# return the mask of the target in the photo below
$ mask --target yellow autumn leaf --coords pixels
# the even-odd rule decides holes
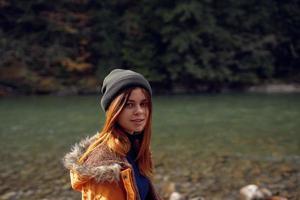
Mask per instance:
[[[61,61],[61,64],[69,71],[76,71],[81,72],[89,70],[92,66],[90,63],[82,62],[75,61],[70,59],[71,58],[65,58],[65,59]]]

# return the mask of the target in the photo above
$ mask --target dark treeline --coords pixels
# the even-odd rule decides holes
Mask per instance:
[[[188,1],[172,0],[142,0],[138,1],[122,0],[62,0],[58,1],[40,0],[0,0],[0,90],[22,93],[51,93],[61,91],[74,91],[78,93],[93,93],[105,75],[113,68],[120,67],[136,70],[144,74],[150,80],[156,92],[175,91],[220,91],[225,88],[240,89],[251,85],[272,82],[296,82],[300,80],[299,58],[300,46],[299,38],[300,32],[300,9],[298,0],[283,1],[267,0],[221,0]]]

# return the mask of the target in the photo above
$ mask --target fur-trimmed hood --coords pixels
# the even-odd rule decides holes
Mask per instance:
[[[96,138],[96,136],[88,137],[75,144],[72,148],[70,152],[65,155],[63,159],[63,163],[66,168],[74,171],[81,176],[92,178],[97,182],[104,182],[109,181],[107,182],[119,181],[120,175],[120,171],[125,168],[130,167],[126,159],[119,156],[115,153],[110,150],[106,145],[102,145],[98,146],[95,150],[91,152],[83,164],[78,163],[79,158],[83,155],[89,146]]]

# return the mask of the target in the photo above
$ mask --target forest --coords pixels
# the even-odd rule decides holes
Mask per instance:
[[[300,49],[300,3],[296,0],[285,1],[271,0],[225,0],[221,1],[213,0],[198,1],[194,0],[183,1],[177,0],[142,0],[138,1],[122,0],[63,0],[59,1],[39,0],[0,0],[0,94],[90,94],[99,92],[99,86],[109,71],[114,68],[132,69],[141,73],[149,80],[156,93],[197,92],[219,92],[225,89],[242,90],[250,86],[271,83],[300,83],[299,57]]]

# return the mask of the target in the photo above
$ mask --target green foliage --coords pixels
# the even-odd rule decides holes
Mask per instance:
[[[173,0],[160,1],[156,0],[151,1],[107,0],[100,1],[78,0],[69,1],[65,0],[53,3],[45,0],[3,1],[0,5],[1,16],[0,25],[0,66],[4,71],[14,67],[25,68],[34,77],[18,77],[17,82],[4,75],[0,75],[0,84],[8,86],[24,92],[24,85],[30,85],[31,89],[25,89],[28,93],[39,91],[46,94],[50,90],[35,86],[38,80],[47,79],[47,88],[54,92],[56,87],[62,88],[71,86],[79,88],[96,87],[91,80],[98,79],[100,83],[111,69],[118,67],[133,69],[142,73],[148,78],[157,90],[176,91],[178,87],[188,91],[219,91],[227,87],[242,87],[274,80],[291,81],[299,81],[299,57],[300,45],[299,38],[299,6],[296,0],[286,2],[250,0],[235,1],[231,0],[217,1],[213,0],[199,1],[193,0],[185,1]],[[80,81],[81,76],[88,76],[88,81]],[[82,86],[86,82],[90,84]]]

